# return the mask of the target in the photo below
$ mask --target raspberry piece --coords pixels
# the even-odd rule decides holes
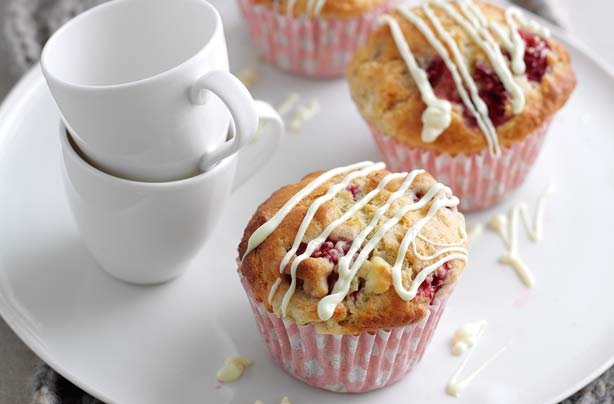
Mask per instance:
[[[455,82],[451,73],[440,56],[432,58],[431,60],[425,69],[430,83],[436,96],[456,103],[461,103],[460,97],[457,91]]]
[[[331,262],[336,265],[338,262],[340,257],[344,256],[349,250],[351,246],[351,242],[346,240],[339,240],[335,241],[329,238],[316,249],[310,257],[317,258],[326,258]]]
[[[519,34],[525,43],[526,48],[525,51],[524,60],[526,67],[526,74],[528,79],[535,82],[540,82],[542,78],[545,74],[548,67],[547,53],[550,48],[549,43],[543,39],[529,32],[523,30],[519,30]]]
[[[492,69],[478,62],[475,67],[473,77],[478,87],[480,97],[482,98],[488,107],[489,116],[494,126],[499,126],[507,121],[512,117],[506,114],[506,106],[509,96],[502,82]],[[468,116],[466,109],[465,116],[474,124],[476,123],[474,116]]]
[[[500,80],[493,70],[485,65],[479,63],[475,67],[473,77],[478,87],[480,97],[485,101],[489,111],[489,117],[495,126],[501,125],[511,118],[511,116],[506,115],[506,106],[509,96]],[[429,80],[436,96],[458,104],[462,104],[456,85],[450,72],[441,57],[434,57],[429,63],[426,69]],[[472,126],[476,127],[477,123],[474,117],[463,104],[464,117]]]
[[[435,295],[438,291],[444,284],[449,272],[452,268],[450,263],[446,262],[444,265],[429,275],[421,285],[418,291],[418,296],[425,297],[431,302]]]
[[[360,187],[359,186],[355,184],[351,184],[345,189],[348,191],[352,194],[354,200],[357,200],[357,197],[360,191]]]

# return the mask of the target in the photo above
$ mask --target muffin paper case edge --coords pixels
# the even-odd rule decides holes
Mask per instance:
[[[459,209],[465,212],[488,208],[499,202],[507,195],[520,186],[524,181],[538,157],[550,124],[550,119],[538,129],[521,141],[514,144],[509,148],[503,148],[500,156],[496,157],[490,154],[487,150],[473,154],[461,154],[454,156],[447,154],[442,154],[422,148],[413,148],[396,139],[381,132],[372,124],[368,123],[380,152],[390,169],[394,171],[402,171],[411,170],[419,167],[425,169],[440,181],[449,185],[456,196],[460,198]]]
[[[283,319],[273,313],[269,313],[262,303],[256,301],[246,280],[241,276],[242,284],[247,294],[254,313],[258,328],[275,363],[291,375],[309,385],[334,392],[361,393],[385,387],[398,381],[415,367],[421,359],[431,339],[443,312],[451,290],[444,289],[434,299],[425,317],[419,322],[403,327],[371,333],[366,332],[357,336],[325,334],[318,333],[313,325],[299,326],[289,319]]]
[[[304,76],[328,78],[344,76],[346,66],[357,48],[364,43],[377,22],[377,18],[394,7],[400,0],[388,0],[377,8],[354,18],[345,19],[295,17],[288,16],[261,4],[254,4],[254,0],[239,0],[239,5],[248,24],[251,37],[260,53],[272,64],[283,70]]]

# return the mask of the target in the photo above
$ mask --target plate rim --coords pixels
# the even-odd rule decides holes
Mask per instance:
[[[25,325],[20,324],[22,321],[19,314],[9,303],[6,294],[3,290],[0,276],[0,315],[11,329],[27,347],[48,365],[73,384],[89,394],[108,404],[119,404],[119,402],[89,384],[67,369],[47,351],[44,345]],[[36,63],[33,67],[16,82],[0,105],[0,160],[3,147],[10,139],[20,135],[16,131],[7,137],[6,130],[19,115],[19,111],[30,98],[31,94],[36,91],[38,86],[45,83],[40,64]],[[529,11],[523,9],[524,12],[530,15],[551,30],[555,37],[569,47],[580,53],[614,81],[614,67],[597,53],[580,40],[576,39],[558,27]],[[545,404],[557,404],[571,396],[586,386],[614,365],[614,350],[604,362],[575,384],[549,399]]]

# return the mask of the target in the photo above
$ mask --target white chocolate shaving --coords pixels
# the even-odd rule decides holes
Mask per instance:
[[[236,381],[241,377],[243,373],[246,368],[252,365],[252,361],[244,356],[233,356],[228,359],[225,364],[217,373],[217,380],[223,383],[230,383]]]

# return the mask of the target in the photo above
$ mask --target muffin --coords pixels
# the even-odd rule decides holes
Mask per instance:
[[[461,210],[474,210],[492,206],[522,183],[537,157],[553,115],[566,103],[576,84],[569,55],[559,43],[552,39],[546,29],[526,19],[516,7],[505,10],[495,5],[469,0],[456,0],[448,2],[435,1],[416,8],[401,5],[390,14],[380,17],[380,24],[349,64],[347,74],[353,100],[370,127],[380,152],[392,170],[408,170],[417,167],[425,168],[440,180],[448,183],[461,200]]]
[[[309,174],[298,182],[281,188],[260,205],[248,224],[239,247],[239,274],[250,301],[261,333],[275,362],[293,376],[313,386],[337,392],[363,392],[383,387],[398,380],[416,365],[422,356],[442,313],[447,299],[467,261],[467,240],[463,215],[456,210],[459,201],[447,186],[437,182],[422,169],[407,173],[389,173],[383,163],[364,162],[327,171]]]
[[[272,64],[284,70],[305,76],[320,77],[335,77],[344,75],[346,65],[358,47],[363,43],[375,24],[378,16],[390,10],[400,0],[238,0],[249,27],[250,36],[261,54]]]

